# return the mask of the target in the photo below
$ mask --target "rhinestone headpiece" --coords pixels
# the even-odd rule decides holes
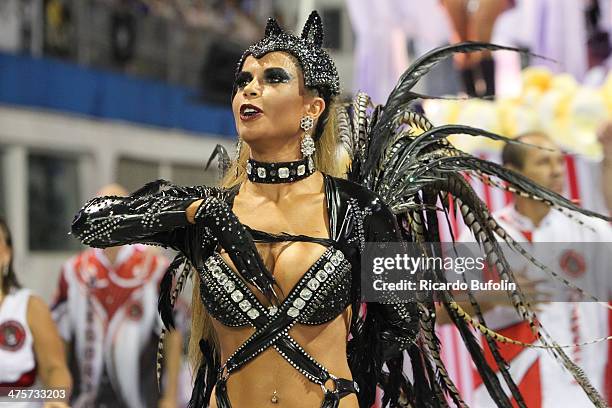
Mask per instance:
[[[266,26],[264,38],[249,47],[239,60],[236,73],[240,72],[247,56],[252,55],[257,59],[272,51],[285,51],[296,57],[301,65],[304,77],[304,82],[307,87],[318,89],[325,89],[333,95],[338,95],[340,91],[339,78],[335,65],[329,54],[322,48],[323,38],[323,30],[321,18],[317,12],[313,11],[305,24],[300,37],[288,33],[282,30],[274,18],[269,18]]]

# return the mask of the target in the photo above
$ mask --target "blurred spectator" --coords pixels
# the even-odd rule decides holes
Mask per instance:
[[[19,8],[19,0],[4,0],[0,2],[0,50],[15,52],[19,50],[21,41],[20,37],[21,23],[22,18]]]
[[[158,395],[156,380],[156,353],[161,324],[157,311],[159,283],[168,265],[168,261],[153,249],[139,244],[101,249],[87,249],[69,260],[63,266],[53,310],[54,315],[64,339],[72,342],[72,361],[77,365],[72,369],[75,380],[74,407],[118,407],[139,408],[159,406],[165,408],[171,408],[177,405],[177,384],[182,352],[181,335],[176,331],[169,332],[166,341],[164,366],[165,376],[162,396]],[[127,195],[126,191],[117,184],[102,188],[98,195]]]
[[[587,18],[587,30],[588,48],[589,68],[602,64],[610,55],[612,50],[609,36],[611,34],[604,29],[605,26],[603,21],[606,16],[602,16],[602,8],[598,0],[587,0],[586,16]]]
[[[229,104],[235,73],[235,67],[247,44],[253,43],[263,35],[261,31],[262,24],[257,19],[258,14],[254,6],[254,2],[235,0],[224,0],[211,5],[211,11],[222,24],[222,31],[225,35],[214,36],[205,56],[200,73],[202,99],[206,102],[225,105]],[[257,2],[261,7],[261,3],[272,4],[269,2]]]
[[[610,332],[607,302],[612,294],[608,271],[612,254],[605,250],[612,242],[612,227],[605,221],[575,214],[571,217],[553,209],[545,202],[515,194],[515,202],[493,214],[494,218],[514,240],[530,246],[532,252],[537,251],[536,258],[551,268],[562,278],[581,288],[585,288],[602,302],[595,302],[572,291],[555,291],[553,282],[536,267],[526,262],[523,269],[512,262],[513,272],[524,279],[521,287],[527,287],[539,296],[555,294],[550,303],[538,303],[538,321],[559,344],[577,344],[609,336]],[[509,365],[509,371],[518,386],[527,407],[590,406],[587,395],[568,372],[545,350],[498,343],[499,351]],[[507,144],[502,151],[502,161],[504,166],[559,194],[563,192],[564,174],[564,158],[559,148],[545,133],[530,132],[517,137],[521,141],[544,149]],[[601,341],[587,346],[565,348],[569,358],[581,367],[591,383],[610,403],[612,399],[612,373],[607,341]],[[538,343],[527,322],[522,320],[506,300],[486,306],[484,317],[489,327],[507,337],[527,343]],[[482,382],[476,380],[474,407],[488,407],[493,403]],[[460,236],[459,241],[468,241],[472,234],[467,228]],[[493,358],[489,347],[484,345],[486,358]],[[469,314],[475,315],[470,306],[466,305]],[[605,184],[612,184],[609,177]],[[612,176],[609,172],[603,178]]]
[[[513,5],[513,0],[441,0],[449,15],[453,29],[452,42],[476,41],[485,42],[490,42],[495,21],[503,12]],[[471,96],[495,96],[495,65],[490,52],[484,51],[479,53],[455,54],[455,64],[460,73],[466,93]],[[483,81],[478,81],[479,76]]]
[[[72,38],[73,32],[73,26],[71,4],[68,0],[44,0],[45,32],[45,51],[50,55],[62,57],[68,57],[71,53],[71,42],[75,40]]]
[[[136,18],[130,9],[128,1],[122,1],[115,7],[110,16],[111,38],[112,53],[114,62],[122,66],[131,61],[134,55],[134,50],[136,38]]]
[[[65,390],[67,400],[71,393],[72,380],[65,361],[64,347],[48,308],[42,299],[20,286],[13,268],[13,248],[11,235],[6,222],[0,218],[0,387],[0,396],[9,389],[28,388],[34,385],[38,376],[45,388],[60,388]],[[67,407],[66,403],[58,401],[45,403],[45,408],[62,408]],[[30,406],[27,402],[17,404],[21,407]]]
[[[612,216],[612,121],[608,121],[602,125],[598,133],[598,139],[602,145],[603,149],[602,171],[603,175],[602,180],[602,187],[605,200],[609,212]]]
[[[201,81],[201,97],[205,102],[222,105],[229,105],[231,102],[231,96],[234,80],[236,63],[240,58],[244,50],[242,44],[225,40],[220,38],[210,45],[202,66],[200,75]]]

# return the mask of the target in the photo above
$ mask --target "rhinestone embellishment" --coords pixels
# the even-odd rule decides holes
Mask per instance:
[[[215,265],[211,267],[211,271],[213,278],[217,279],[221,276],[222,272],[221,268],[219,266]]]
[[[213,256],[211,256],[206,260],[205,264],[210,270],[215,264],[216,266],[216,262]]]
[[[335,266],[338,266],[341,262],[341,261],[336,255],[332,255],[332,257],[330,259],[331,263]]]
[[[224,288],[227,293],[229,293],[233,292],[235,288],[235,284],[231,281],[229,280],[225,283]]]
[[[274,316],[278,311],[278,308],[276,306],[272,306],[268,308],[268,313],[270,316]]]
[[[247,174],[249,174],[250,175],[252,171],[252,166],[250,162],[247,162],[246,166],[246,170]]]
[[[293,306],[296,308],[300,310],[304,308],[305,304],[306,304],[304,300],[300,298],[296,298],[293,302]]]
[[[314,278],[312,278],[308,281],[307,285],[311,290],[315,290],[319,288],[320,284],[318,280]]]
[[[286,167],[282,167],[278,169],[278,174],[279,178],[288,178],[289,176],[289,169]]]
[[[312,296],[312,292],[310,289],[306,288],[303,288],[300,293],[300,297],[305,300],[309,300]]]
[[[296,308],[292,306],[287,311],[287,315],[294,318],[298,316],[299,314],[299,310]]]
[[[253,320],[257,318],[260,314],[258,310],[254,308],[251,308],[246,312],[249,318],[250,318]]]
[[[236,302],[240,302],[244,297],[244,296],[240,290],[235,290],[235,291],[231,293],[231,298]]]
[[[271,51],[287,51],[298,59],[304,74],[304,82],[306,86],[316,88],[322,87],[327,89],[334,95],[338,95],[340,91],[340,84],[337,70],[333,61],[327,52],[321,48],[323,37],[320,17],[314,11],[306,24],[312,29],[319,26],[319,32],[308,36],[310,40],[287,33],[279,28],[273,32],[270,30],[263,39],[249,47],[244,53],[238,63],[236,73],[240,71],[247,56],[252,55],[258,58]]]
[[[219,284],[223,285],[227,282],[228,278],[228,276],[223,273],[221,273],[217,279]]]
[[[246,300],[242,300],[239,304],[239,308],[240,306],[241,310],[246,311],[250,309],[251,308],[251,304],[248,300],[244,299]]]
[[[323,270],[319,270],[315,275],[318,280],[322,282],[323,282],[327,279],[329,275],[324,271]]]
[[[334,271],[334,267],[330,262],[326,262],[323,267],[326,272],[330,273]]]
[[[315,151],[315,147],[314,140],[308,135],[303,138],[301,142],[301,150],[303,155],[306,156],[311,156],[313,155]]]
[[[259,183],[284,183],[293,182],[310,176],[314,171],[314,165],[309,164],[312,160],[305,157],[299,160],[286,162],[259,162],[253,159],[248,158],[247,167],[252,171],[248,175],[249,180]]]
[[[308,131],[309,130],[313,127],[314,123],[314,119],[310,116],[303,116],[300,121],[300,126],[304,131]]]

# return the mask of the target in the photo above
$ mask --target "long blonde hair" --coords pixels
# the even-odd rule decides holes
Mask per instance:
[[[326,107],[327,115],[323,114],[323,127],[320,137],[316,137],[314,159],[316,169],[331,176],[344,177],[346,170],[346,163],[342,163],[337,153],[338,148],[335,107],[335,102],[331,101]],[[202,356],[199,346],[200,339],[206,339],[218,349],[218,340],[212,325],[211,318],[201,302],[200,295],[200,279],[198,273],[193,273],[194,281],[192,299],[192,323],[188,354],[193,371],[196,372],[202,361]],[[221,187],[230,188],[242,183],[246,180],[246,164],[250,153],[248,145],[244,142],[238,160],[233,163],[220,183]]]

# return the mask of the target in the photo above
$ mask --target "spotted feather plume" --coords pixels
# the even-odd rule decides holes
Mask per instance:
[[[410,109],[414,101],[428,97],[411,91],[416,83],[437,63],[453,54],[485,50],[521,50],[492,44],[470,42],[438,48],[417,59],[403,74],[384,105],[375,106],[365,93],[357,94],[352,103],[340,104],[337,113],[340,138],[352,160],[348,175],[349,180],[362,184],[378,194],[396,216],[405,239],[417,243],[438,242],[440,228],[437,213],[443,212],[447,219],[450,212],[458,211],[484,250],[487,262],[507,281],[517,282],[497,239],[506,242],[538,267],[547,269],[509,236],[490,214],[488,208],[465,179],[464,175],[478,178],[511,191],[546,203],[556,210],[569,215],[573,212],[608,220],[606,216],[582,208],[558,194],[542,187],[520,174],[457,149],[447,138],[455,133],[510,143],[521,143],[497,134],[473,127],[458,125],[435,126],[423,115]],[[512,304],[522,318],[528,322],[540,345],[530,345],[502,336],[486,327],[480,314],[479,321],[467,315],[454,300],[450,292],[444,292],[442,302],[461,335],[489,393],[500,408],[512,405],[499,379],[488,364],[478,341],[473,334],[472,327],[480,331],[491,348],[503,381],[519,406],[526,406],[508,371],[508,365],[497,350],[496,341],[531,347],[541,347],[550,350],[563,367],[571,373],[595,406],[606,406],[604,400],[578,366],[569,359],[562,349],[539,323],[529,301],[519,288],[508,292]],[[430,406],[418,395],[434,395],[441,389],[450,396],[456,406],[466,406],[445,369],[431,319],[422,319],[420,326],[420,353],[413,356],[429,366],[421,370],[428,379],[426,384],[403,384],[401,389],[411,390],[408,399],[415,406]],[[419,300],[420,317],[435,314],[433,300],[426,297]],[[398,385],[381,384],[386,395],[394,396]],[[434,270],[430,277],[445,283],[444,273]],[[472,298],[474,309],[479,311],[478,303]],[[564,284],[575,287],[565,279]],[[549,270],[556,279],[560,276]]]

